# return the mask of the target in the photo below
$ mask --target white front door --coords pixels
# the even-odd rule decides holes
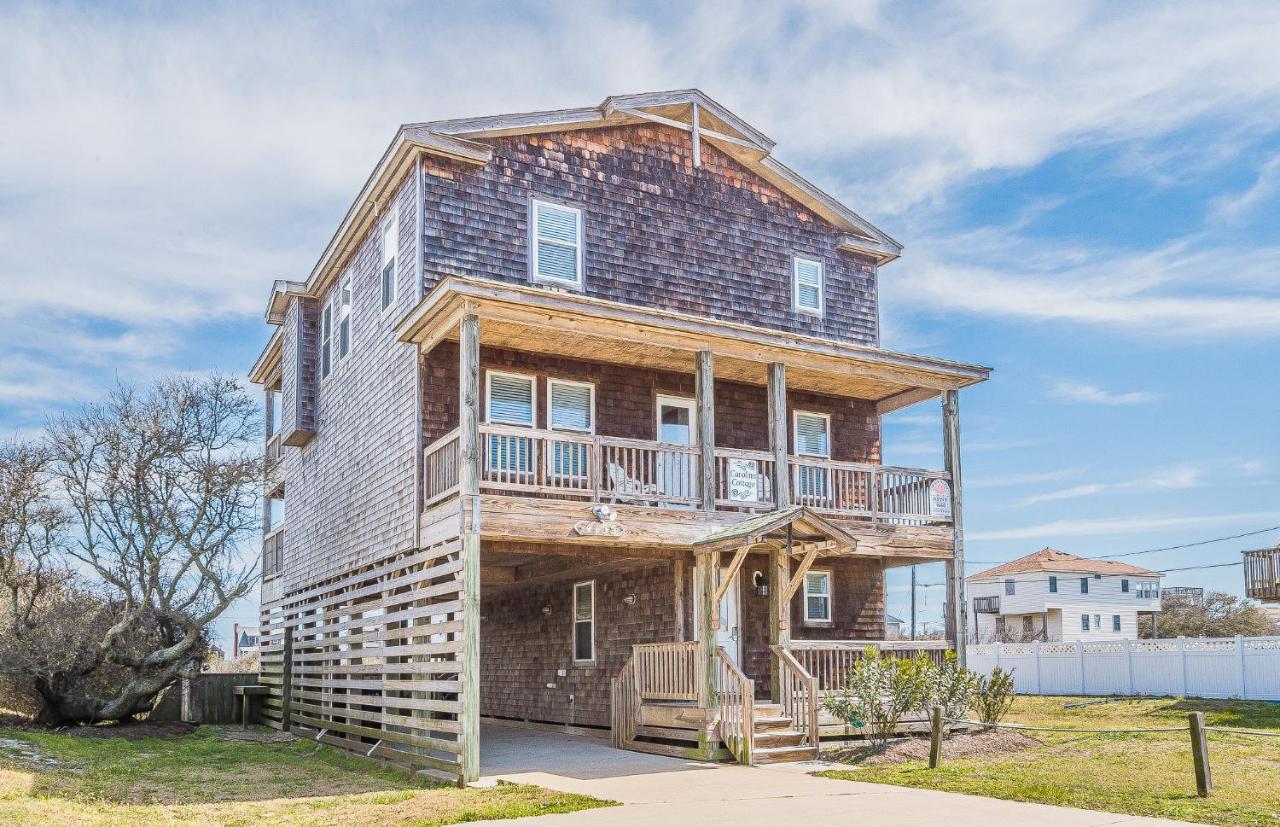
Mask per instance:
[[[657,396],[657,417],[656,430],[658,442],[673,445],[697,445],[697,436],[694,424],[695,401],[691,399],[677,397]],[[658,451],[656,458],[656,472],[658,491],[668,496],[688,498],[696,495],[697,486],[696,482],[697,464],[693,455],[668,451]]]
[[[738,576],[734,576],[720,603],[720,627],[717,631],[717,645],[723,647],[733,662],[740,665],[740,644],[741,646]],[[728,568],[722,568],[720,573],[721,581],[728,576]]]

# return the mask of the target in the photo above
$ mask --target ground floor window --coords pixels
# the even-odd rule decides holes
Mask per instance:
[[[1112,620],[1112,626],[1114,632],[1121,632],[1121,619],[1120,615],[1113,615]]]
[[[1081,619],[1082,624],[1081,627],[1082,631],[1090,631],[1090,616],[1087,614],[1082,614]]]
[[[594,581],[585,581],[574,585],[573,606],[573,651],[575,662],[594,661]]]
[[[805,592],[805,622],[831,622],[831,595],[830,572],[824,571],[811,571],[806,574],[804,582]]]

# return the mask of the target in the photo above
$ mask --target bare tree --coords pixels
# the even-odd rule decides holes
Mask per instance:
[[[1158,632],[1161,637],[1204,637],[1261,636],[1279,633],[1278,625],[1256,605],[1240,597],[1221,592],[1208,592],[1200,599],[1184,595],[1162,594],[1160,614],[1157,621]],[[1139,616],[1139,637],[1152,637],[1151,619]]]
[[[48,428],[49,453],[71,517],[66,552],[101,584],[103,603],[110,619],[88,650],[85,661],[56,680],[36,680],[46,722],[87,722],[123,720],[150,709],[158,693],[204,655],[204,629],[235,600],[248,594],[257,577],[255,564],[241,560],[236,545],[257,527],[261,473],[259,409],[242,389],[228,377],[180,377],[163,378],[145,393],[120,385],[105,403],[89,405],[54,420]],[[117,681],[76,681],[104,667],[121,675]]]

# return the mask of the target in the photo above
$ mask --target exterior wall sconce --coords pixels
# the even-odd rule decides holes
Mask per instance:
[[[632,593],[626,595],[623,599],[623,604],[630,606],[635,604],[637,600],[636,594]]]
[[[552,608],[548,605],[541,607],[541,613],[545,616],[550,616],[552,613]]]
[[[752,577],[752,581],[755,587],[757,596],[766,598],[769,594],[769,586],[767,578],[758,570],[753,572]]]

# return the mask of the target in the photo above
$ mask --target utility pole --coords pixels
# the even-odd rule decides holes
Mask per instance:
[[[910,568],[911,593],[910,600],[910,640],[917,640],[917,604],[916,599],[917,577],[917,569],[914,564]]]

